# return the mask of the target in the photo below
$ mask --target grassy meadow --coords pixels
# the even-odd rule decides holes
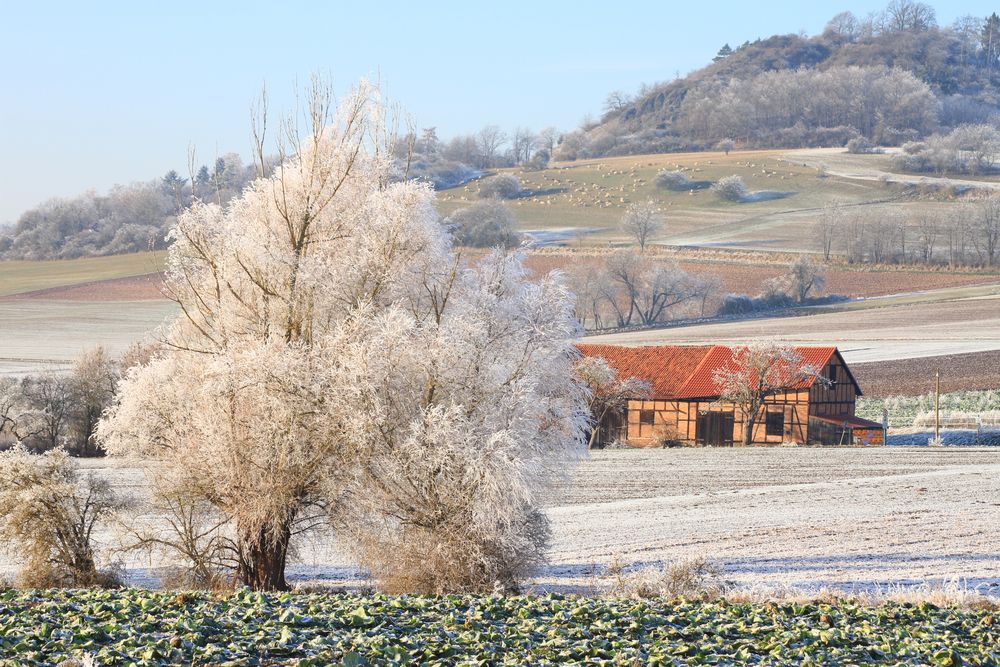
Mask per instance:
[[[892,210],[916,218],[919,213],[953,205],[955,200],[946,193],[921,194],[898,183],[885,185],[875,177],[889,167],[886,155],[850,155],[840,151],[828,154],[814,151],[764,150],[753,151],[686,153],[606,158],[557,163],[542,171],[508,170],[520,178],[526,194],[510,203],[522,230],[573,228],[586,231],[571,242],[575,245],[601,245],[630,242],[617,228],[627,205],[651,198],[658,202],[667,217],[668,231],[657,242],[674,245],[781,251],[816,251],[810,227],[825,206],[833,204],[880,212]],[[733,174],[741,176],[757,200],[738,203],[721,201],[708,189],[712,182]],[[439,208],[444,215],[477,201],[479,184],[474,182],[439,192]],[[655,186],[655,175],[662,170],[681,170],[697,185],[688,191],[671,191]],[[826,166],[827,159],[845,170],[843,176],[831,175]],[[949,180],[919,177],[920,183]],[[851,167],[864,175],[853,179]]]
[[[148,274],[163,270],[166,256],[166,251],[150,252],[66,260],[32,261],[0,261],[0,297],[90,282]]]

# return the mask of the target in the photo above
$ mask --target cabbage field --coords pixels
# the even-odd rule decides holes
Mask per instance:
[[[227,596],[127,589],[112,591],[5,591],[0,594],[0,665],[51,665],[68,659],[72,665],[385,665],[549,665],[554,664],[631,665],[747,664],[844,665],[867,664],[1000,665],[1000,615],[988,609],[940,608],[930,604],[889,604],[875,607],[843,602],[832,604],[698,602],[547,596],[453,596],[435,597],[346,594],[265,594],[243,591]]]

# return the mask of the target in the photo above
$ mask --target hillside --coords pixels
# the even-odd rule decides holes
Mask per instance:
[[[727,137],[752,147],[842,146],[852,135],[860,134],[877,143],[894,144],[926,136],[937,129],[987,121],[997,112],[1000,95],[1000,66],[994,41],[1000,42],[1000,18],[968,18],[948,27],[937,27],[931,7],[907,0],[896,0],[881,13],[862,21],[845,12],[833,18],[820,36],[776,35],[731,49],[725,45],[713,63],[679,79],[647,88],[633,98],[616,96],[599,123],[567,135],[556,154],[563,158],[587,157],[704,149]]]
[[[625,245],[633,241],[618,227],[628,205],[652,199],[666,219],[665,233],[654,238],[654,243],[731,252],[744,251],[817,252],[821,249],[814,231],[816,223],[833,208],[842,215],[845,227],[856,221],[897,221],[914,237],[918,226],[930,216],[942,220],[967,206],[974,207],[977,197],[1000,185],[994,178],[971,181],[893,173],[889,155],[852,155],[840,149],[811,149],[684,153],[614,157],[554,163],[544,170],[506,170],[520,178],[522,194],[508,203],[522,231],[541,245],[568,245],[578,247],[603,247]],[[478,181],[438,193],[438,207],[444,216],[480,200],[479,189],[486,181]],[[707,186],[726,176],[739,175],[753,194],[747,201],[737,203],[722,201]],[[671,190],[655,186],[658,172],[683,171],[692,181],[691,189]],[[838,242],[832,251],[839,256],[848,250]]]

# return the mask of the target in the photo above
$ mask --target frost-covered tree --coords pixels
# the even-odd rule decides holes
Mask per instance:
[[[32,454],[20,445],[0,454],[0,539],[16,548],[16,555],[25,564],[18,579],[22,585],[30,587],[66,586],[83,587],[115,583],[115,574],[98,571],[98,555],[95,550],[93,531],[126,506],[128,502],[115,494],[106,480],[98,479],[92,473],[83,478],[72,460],[63,450],[55,450],[42,454]]]
[[[687,190],[692,188],[692,182],[689,176],[682,171],[676,170],[663,170],[658,173],[655,178],[655,184],[659,187],[672,190]]]
[[[481,185],[479,191],[479,197],[484,198],[514,199],[521,195],[521,184],[519,179],[515,175],[507,173],[502,173],[484,180]]]
[[[144,457],[161,471],[155,478],[160,495],[209,504],[232,541],[238,582],[257,589],[287,589],[284,570],[292,535],[328,518],[365,567],[387,588],[428,591],[490,588],[497,582],[512,586],[542,556],[547,530],[538,502],[546,482],[582,449],[586,417],[582,390],[572,378],[576,327],[569,293],[556,275],[529,283],[518,255],[493,254],[473,265],[459,263],[435,211],[430,187],[412,182],[393,182],[390,124],[376,90],[364,85],[334,110],[329,91],[320,84],[311,95],[305,136],[292,135],[284,161],[270,177],[255,181],[225,208],[200,203],[181,216],[173,232],[165,286],[182,311],[165,337],[166,348],[123,379],[118,402],[98,429],[109,452]]]
[[[516,229],[516,218],[508,206],[500,199],[487,199],[458,210],[445,220],[445,224],[452,232],[457,243],[463,246],[489,248],[495,247],[512,248],[520,244],[521,238]]]
[[[653,237],[662,232],[664,227],[664,218],[659,208],[652,199],[647,201],[631,204],[627,207],[621,222],[622,230],[634,239],[640,245],[640,251],[644,252],[647,245]]]
[[[711,186],[711,190],[722,200],[734,202],[740,202],[745,200],[749,195],[749,190],[740,176],[736,175],[732,175],[722,178]]]
[[[744,347],[736,348],[730,360],[714,372],[713,381],[719,393],[719,402],[733,404],[742,416],[743,426],[742,445],[751,445],[754,427],[758,422],[767,397],[776,392],[795,385],[811,377],[818,377],[819,370],[804,362],[801,356],[794,348],[772,340],[755,340]]]
[[[598,436],[600,424],[607,415],[621,411],[627,406],[628,400],[645,398],[651,396],[651,387],[649,383],[633,377],[621,377],[602,357],[585,357],[576,364],[575,371],[577,375],[589,390],[590,435],[588,446],[592,448]]]

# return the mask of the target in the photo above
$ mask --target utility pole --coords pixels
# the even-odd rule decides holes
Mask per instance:
[[[936,381],[935,396],[935,443],[939,442],[940,438],[940,373],[939,370],[935,372]]]

